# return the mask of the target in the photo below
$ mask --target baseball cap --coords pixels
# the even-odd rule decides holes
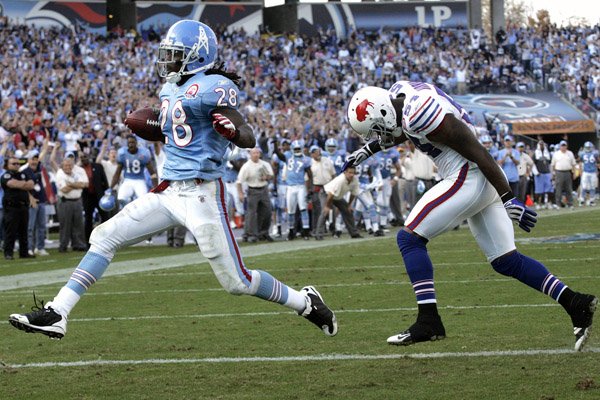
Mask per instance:
[[[525,147],[525,144],[522,142],[518,142],[516,145],[517,148],[521,147]]]
[[[35,157],[39,157],[39,151],[35,149],[28,152],[27,157],[27,159],[30,159]]]
[[[311,153],[315,151],[320,150],[320,148],[316,145],[312,145],[309,150],[310,152]]]
[[[284,144],[290,144],[290,141],[289,140],[284,138],[284,140],[283,138],[281,142],[282,146]]]
[[[481,135],[480,142],[483,143],[488,143],[492,142],[492,140],[490,136],[488,135],[483,135],[482,137]]]
[[[74,152],[70,151],[65,153],[65,158],[73,157],[74,158],[75,156]]]
[[[506,135],[505,137],[504,135],[504,140],[506,141],[508,140],[513,141],[513,140],[512,136],[508,135]]]
[[[560,146],[567,146],[567,142],[565,140],[561,140],[559,143]]]
[[[93,125],[93,130],[95,131],[99,131],[101,128],[102,127],[101,124],[98,123]]]

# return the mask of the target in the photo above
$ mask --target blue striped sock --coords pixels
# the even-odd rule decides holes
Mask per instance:
[[[101,277],[108,266],[110,262],[110,260],[96,253],[90,252],[88,251],[72,274],[66,286],[81,296]]]
[[[268,273],[260,270],[256,270],[260,275],[260,283],[257,291],[255,296],[263,299],[281,304],[285,304],[288,299],[288,286],[282,283]]]
[[[436,303],[436,296],[433,277],[433,266],[427,251],[425,242],[417,236],[403,230],[400,230],[397,235],[397,242],[401,252],[407,272],[412,284],[418,304]]]
[[[496,271],[504,275],[513,277],[533,288],[549,296],[556,301],[566,286],[557,278],[549,272],[545,266],[538,261],[515,251],[512,253],[495,260],[491,263]]]

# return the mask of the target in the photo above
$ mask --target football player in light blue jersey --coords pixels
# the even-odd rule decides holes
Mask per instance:
[[[328,337],[337,334],[337,323],[334,315],[314,287],[308,286],[298,291],[282,283],[266,272],[247,268],[228,221],[226,206],[226,190],[222,177],[225,167],[224,153],[231,143],[243,148],[253,148],[256,142],[252,129],[238,111],[239,76],[215,65],[218,49],[215,34],[208,26],[196,21],[182,20],[172,25],[159,46],[158,65],[159,75],[167,80],[160,93],[161,104],[160,119],[162,131],[166,138],[164,149],[167,157],[163,170],[163,181],[148,194],[131,202],[114,217],[95,229],[90,238],[91,247],[67,283],[52,301],[27,314],[12,314],[9,318],[12,325],[27,332],[38,332],[54,338],[62,338],[66,331],[67,317],[80,298],[103,274],[118,248],[136,243],[153,234],[177,225],[184,225],[194,236],[201,252],[208,260],[220,284],[230,293],[251,295],[287,306],[317,325]]]
[[[328,138],[325,143],[325,150],[326,150],[323,154],[323,156],[330,159],[333,163],[336,170],[336,174],[338,175],[342,172],[341,170],[346,160],[346,152],[338,148],[338,144],[337,140],[333,138]]]
[[[282,226],[286,217],[286,201],[287,185],[285,178],[286,159],[280,160],[277,154],[273,153],[271,163],[276,175],[276,194],[273,208],[275,212],[272,236],[280,238],[282,235]],[[291,157],[290,142],[288,139],[282,139],[281,144],[281,151],[287,157]]]
[[[392,147],[393,148],[387,148],[378,153],[376,159],[378,160],[382,179],[382,187],[377,193],[376,203],[378,207],[381,229],[386,228],[388,223],[388,216],[390,212],[390,202],[392,191],[399,179],[401,168],[399,163],[400,157],[399,151]],[[383,232],[375,232],[376,235],[380,235]]]
[[[377,211],[374,199],[372,194],[374,190],[379,190],[382,184],[381,172],[377,160],[373,158],[362,164],[356,165],[356,176],[358,177],[360,188],[360,192],[356,199],[355,216],[355,221],[359,221],[361,214],[365,225],[365,228],[369,234],[376,234],[376,236],[383,236],[383,232],[380,230]]]
[[[117,154],[117,168],[112,180],[110,188],[113,189],[119,182],[122,172],[123,174],[123,181],[119,188],[117,198],[121,208],[131,201],[134,197],[139,198],[143,196],[148,192],[145,180],[145,169],[147,168],[151,175],[152,181],[155,186],[157,177],[154,165],[150,162],[152,157],[147,148],[138,147],[138,142],[134,135],[127,136],[127,148],[120,148]]]
[[[286,176],[285,181],[287,185],[286,198],[286,206],[288,214],[288,240],[293,240],[295,236],[294,224],[295,220],[296,206],[300,210],[302,225],[302,235],[305,240],[309,240],[309,216],[307,208],[307,199],[308,187],[312,181],[311,158],[303,154],[303,143],[298,140],[294,140],[291,145],[292,154],[284,154],[276,147],[274,151],[277,156],[280,160],[286,159]],[[309,179],[305,181],[305,174],[307,174]]]
[[[595,204],[596,191],[598,186],[598,170],[600,166],[600,160],[598,152],[594,148],[593,144],[588,140],[584,145],[584,150],[579,153],[582,173],[581,178],[581,187],[580,200],[579,198],[580,205],[586,204],[588,207]]]

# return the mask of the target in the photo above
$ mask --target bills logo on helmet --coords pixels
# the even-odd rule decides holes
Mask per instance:
[[[366,118],[369,114],[366,107],[371,106],[371,107],[375,104],[372,102],[368,101],[368,99],[366,99],[357,105],[355,112],[356,112],[357,119],[360,123],[366,120]]]
[[[199,90],[199,85],[197,84],[193,84],[187,89],[184,95],[186,99],[192,99],[196,97]]]

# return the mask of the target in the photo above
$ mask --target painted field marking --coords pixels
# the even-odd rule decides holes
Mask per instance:
[[[125,316],[121,317],[117,316],[103,317],[77,318],[69,319],[69,322],[88,322],[111,321],[127,321],[150,320],[181,319],[202,319],[240,317],[268,316],[289,315],[297,315],[296,311],[285,311],[259,312],[233,313],[216,313],[202,314],[180,315],[157,315],[135,316]],[[492,305],[458,306],[448,305],[438,308],[444,310],[466,310],[489,309],[533,308],[559,307],[558,303],[544,303],[542,304],[506,304]],[[336,314],[367,313],[410,312],[416,311],[418,307],[401,307],[397,308],[363,309],[334,310]],[[4,324],[8,324],[8,321],[0,321],[0,325]]]
[[[85,294],[86,297],[95,296],[110,296],[129,295],[152,294],[167,294],[190,293],[213,292],[221,292],[225,290],[219,286],[212,288],[167,289],[151,290],[108,291],[92,291]],[[319,288],[365,287],[380,286],[392,286],[396,285],[403,286],[411,285],[410,281],[395,281],[375,282],[345,283],[329,284],[317,284]],[[437,280],[435,284],[479,284],[483,283],[514,282],[513,278],[493,278],[489,279],[446,280]],[[16,298],[32,294],[31,290],[26,291],[13,291],[5,293],[0,293],[0,298]],[[571,280],[590,279],[595,280],[600,279],[600,276],[561,276],[561,280]],[[41,291],[35,291],[38,298],[46,296],[52,296]]]
[[[552,356],[578,354],[572,349],[527,349],[524,350],[486,351],[470,352],[446,352],[399,354],[374,354],[370,355],[360,354],[328,354],[293,356],[267,357],[227,357],[205,358],[170,359],[109,360],[68,361],[62,362],[50,362],[15,364],[0,363],[5,369],[46,368],[61,368],[95,366],[145,365],[192,364],[239,363],[259,363],[292,362],[337,361],[361,361],[407,359],[432,359],[455,358],[502,357],[516,357],[545,355]],[[600,348],[590,348],[585,351],[591,353],[600,353]]]

